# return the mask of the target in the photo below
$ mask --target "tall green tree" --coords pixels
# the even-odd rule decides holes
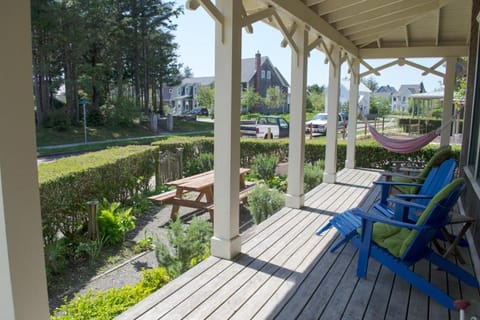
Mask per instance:
[[[375,92],[379,87],[379,85],[375,77],[371,76],[370,77],[363,79],[361,79],[361,82],[373,92]]]
[[[264,100],[265,105],[270,108],[278,108],[284,105],[285,101],[286,101],[285,94],[281,91],[279,87],[272,87],[272,86],[267,88],[266,96]]]
[[[208,108],[209,112],[209,114],[213,115],[214,113],[214,100],[215,90],[213,86],[201,86],[198,88],[197,97],[198,101],[201,107],[202,106]]]
[[[241,101],[241,105],[247,108],[248,112],[252,112],[255,107],[263,101],[263,99],[255,89],[251,86],[247,86],[245,90],[242,92]]]

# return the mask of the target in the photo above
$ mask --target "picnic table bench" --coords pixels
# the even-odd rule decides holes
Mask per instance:
[[[211,220],[213,223],[214,201],[213,195],[214,185],[214,170],[169,182],[165,184],[176,188],[173,190],[149,197],[149,200],[166,204],[172,204],[172,206],[170,218],[173,220],[177,218],[179,207],[181,206],[199,209],[204,209],[209,211]],[[245,180],[245,174],[249,172],[251,169],[244,168],[240,168],[240,183],[239,202],[246,203],[249,194],[253,191],[255,184],[246,185]]]

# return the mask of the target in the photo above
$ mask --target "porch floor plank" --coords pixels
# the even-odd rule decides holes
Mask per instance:
[[[334,253],[328,251],[339,235],[333,227],[319,236],[314,233],[335,214],[356,206],[369,210],[379,198],[379,190],[371,184],[381,176],[377,171],[345,169],[337,174],[337,184],[322,184],[308,193],[305,198],[305,207],[301,209],[284,208],[243,236],[242,243],[242,252],[233,262],[211,257],[171,282],[119,316],[117,320],[132,319],[146,320],[154,319],[307,319],[458,319],[458,313],[450,312],[410,286],[374,260],[370,260],[366,279],[358,279],[356,275],[357,250],[347,243]],[[438,285],[450,290],[452,295],[469,300],[473,303],[466,315],[479,315],[480,305],[479,291],[465,285],[422,262],[413,267],[426,277],[432,276]],[[472,268],[467,249],[462,248],[462,254],[467,259],[465,269]]]

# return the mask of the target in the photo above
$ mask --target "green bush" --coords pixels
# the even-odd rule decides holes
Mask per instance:
[[[189,176],[208,171],[213,170],[214,166],[214,157],[213,153],[201,153],[196,157],[189,159],[186,163],[186,165],[184,169],[185,176]]]
[[[262,179],[267,182],[272,179],[275,175],[275,171],[279,161],[278,157],[274,155],[270,156],[269,155],[261,154],[255,160],[252,166],[252,170],[254,175],[260,179]]]
[[[98,221],[99,233],[104,240],[106,244],[114,245],[123,242],[125,238],[125,234],[129,231],[135,228],[134,216],[131,214],[132,208],[124,209],[120,208],[120,203],[118,202],[108,203],[108,201],[104,200],[101,206],[97,221]]]
[[[113,128],[128,128],[134,125],[134,120],[139,118],[140,114],[139,110],[135,103],[132,99],[126,98],[117,98],[116,100],[108,101],[110,102],[100,108],[106,125]]]
[[[51,243],[56,240],[59,234],[70,237],[77,233],[87,221],[86,201],[104,198],[111,202],[123,202],[135,195],[146,193],[149,189],[149,178],[154,175],[156,167],[156,160],[158,155],[157,148],[145,146],[129,146],[115,148],[62,159],[49,163],[40,163],[39,168],[40,198],[41,203],[43,232],[45,243]]]
[[[254,190],[249,196],[247,208],[248,208],[256,225],[265,220],[266,218],[274,213],[283,207],[284,207],[285,203],[284,195],[279,191],[275,189],[270,189],[265,185],[258,185]]]
[[[71,120],[67,112],[66,108],[61,108],[53,111],[47,114],[43,122],[43,126],[47,128],[52,128],[56,130],[57,131],[62,132],[67,131],[67,130],[71,125]]]
[[[168,246],[159,241],[156,242],[155,253],[160,266],[167,268],[169,275],[173,278],[179,275],[210,255],[210,239],[213,233],[211,223],[205,220],[194,217],[189,225],[184,225],[180,219],[170,223],[167,233],[167,237],[169,242]]]
[[[127,285],[119,289],[114,288],[94,293],[89,291],[84,295],[77,295],[70,301],[65,300],[65,304],[56,309],[49,320],[87,320],[96,319],[100,320],[112,319],[149,295],[170,281],[170,278],[165,268],[160,267],[154,269],[143,271],[142,275],[144,279],[134,285]]]
[[[322,182],[323,178],[324,168],[324,162],[323,160],[319,160],[312,164],[307,163],[304,168],[304,191],[307,192],[311,190]]]

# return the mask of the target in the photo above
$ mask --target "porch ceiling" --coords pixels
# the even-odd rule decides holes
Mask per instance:
[[[340,46],[351,55],[364,59],[369,58],[430,57],[463,56],[467,55],[472,7],[471,0],[314,0],[244,0],[244,4],[247,15],[272,6],[276,9],[287,31],[293,26],[305,23],[314,32],[310,32],[311,43],[320,36],[328,43],[333,42]],[[263,20],[277,29],[282,29],[277,20],[270,17]],[[319,44],[317,49],[324,51],[326,46]]]

